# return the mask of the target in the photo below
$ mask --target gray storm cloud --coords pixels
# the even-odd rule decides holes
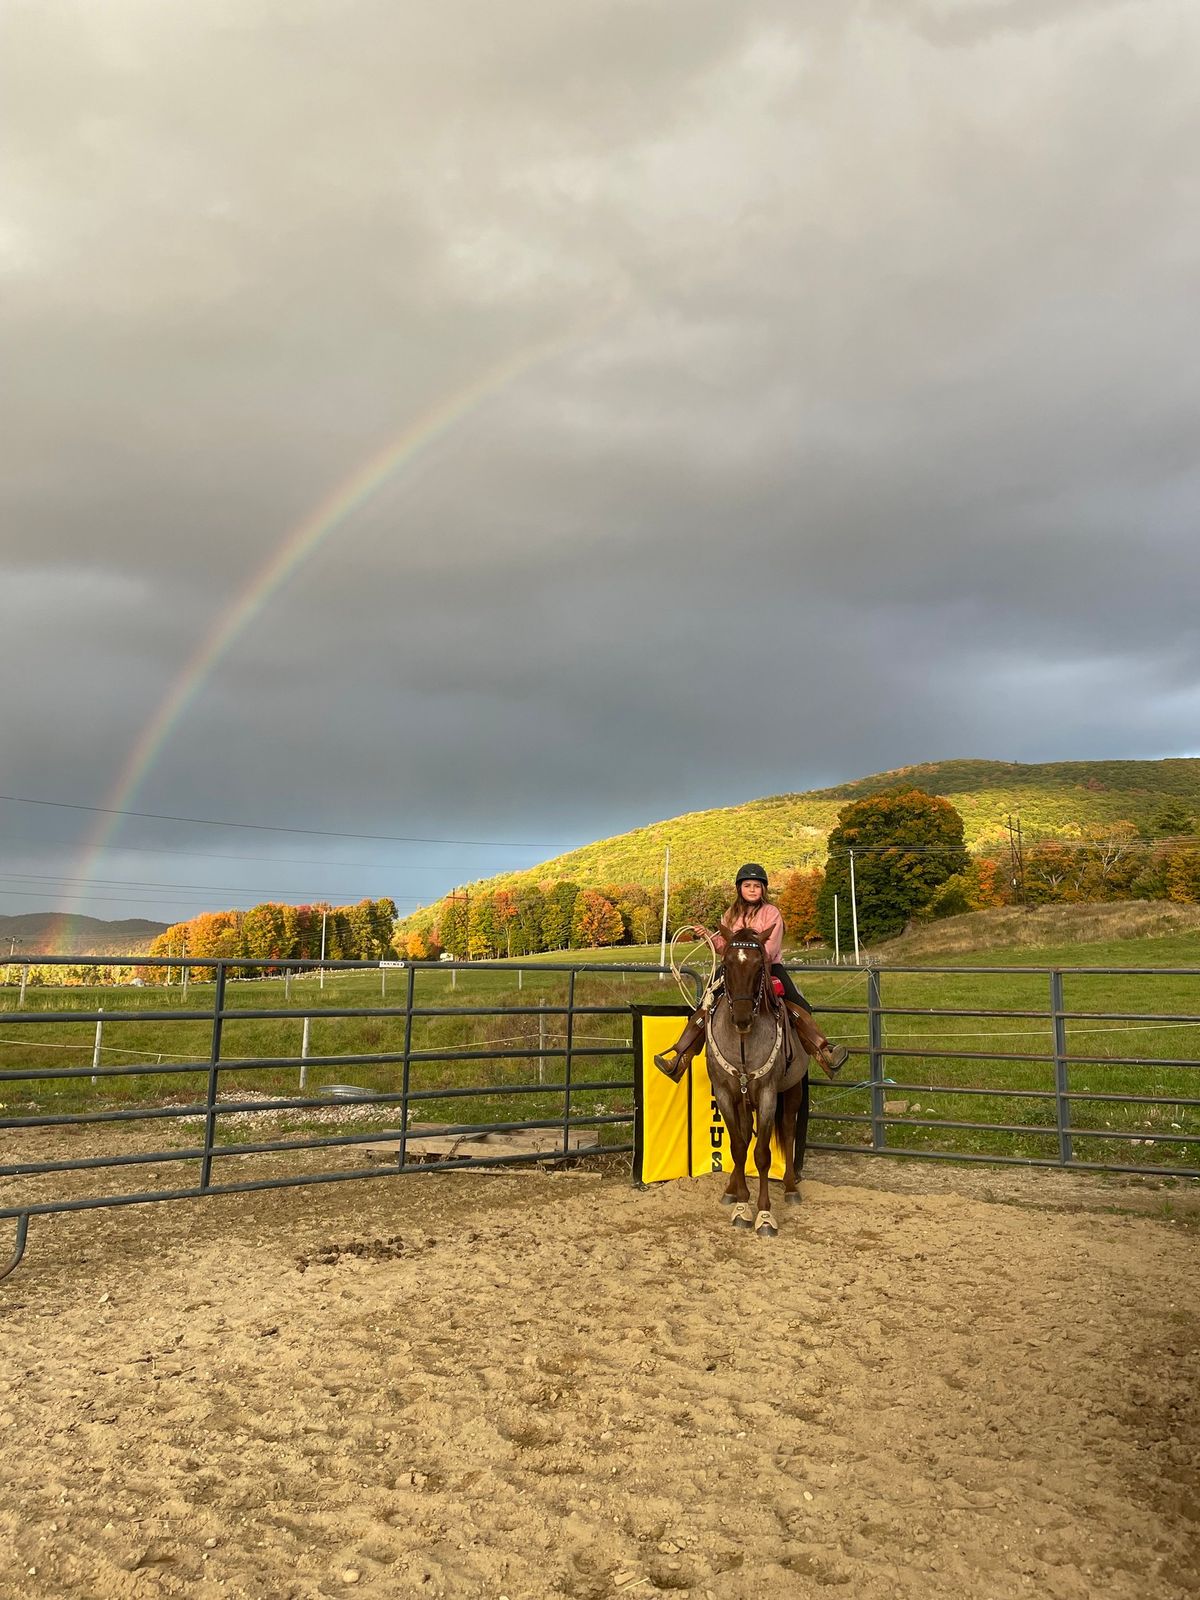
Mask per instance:
[[[526,853],[353,849],[352,858],[413,868],[378,885],[418,896],[656,817],[936,757],[979,754],[1018,760],[1194,751],[1200,666],[1194,619],[1200,377],[1193,358],[1200,231],[1200,16],[1185,3],[721,3],[441,5],[228,2],[185,8],[119,1],[10,7],[5,19],[0,287],[3,586],[5,792],[104,805],[171,683],[286,538],[390,441],[507,361],[516,375],[456,417],[323,540],[230,645],[178,720],[136,797],[136,808],[357,832],[526,840]],[[229,867],[168,852],[250,851],[244,837],[129,822],[118,838],[147,852],[105,858],[110,880],[230,884]],[[0,806],[7,870],[70,874],[87,817]],[[298,898],[338,886],[341,842],[257,838]],[[117,916],[138,896],[112,885],[85,908]],[[28,882],[3,909],[33,909]]]

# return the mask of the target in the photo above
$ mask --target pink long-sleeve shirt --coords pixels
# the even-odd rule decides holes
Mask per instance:
[[[749,915],[735,921],[730,931],[744,926],[759,934],[764,939],[769,965],[781,962],[785,926],[782,914],[776,906],[768,903],[760,903]],[[726,943],[719,932],[715,939],[718,950],[723,952]]]

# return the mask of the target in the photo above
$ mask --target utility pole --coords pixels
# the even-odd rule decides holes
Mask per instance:
[[[670,846],[667,845],[665,855],[663,890],[663,902],[660,949],[660,967],[666,969],[666,947],[668,915]],[[660,981],[665,981],[665,970],[660,975]]]
[[[464,911],[461,960],[469,960],[469,913],[470,899],[469,888],[462,891],[456,889],[447,897],[456,904],[460,901],[464,901]]]
[[[838,896],[836,892],[833,897],[834,931],[835,935],[835,964],[840,966],[840,938],[839,915]]]
[[[852,848],[849,852],[853,935],[856,966],[860,964],[860,957],[855,876],[854,852]]]
[[[1015,822],[1010,814],[1007,822],[1010,844],[1011,878],[1014,897],[1019,905],[1025,905],[1024,865],[1023,860],[1023,840],[1019,815]]]

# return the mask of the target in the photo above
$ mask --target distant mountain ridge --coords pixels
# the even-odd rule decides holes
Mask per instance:
[[[137,918],[108,921],[81,915],[62,916],[53,912],[36,912],[9,916],[0,915],[0,961],[4,961],[15,938],[16,942],[14,957],[28,958],[53,952],[64,954],[135,954],[145,951],[153,939],[166,930],[168,924]]]
[[[1200,818],[1200,757],[1153,760],[1076,761],[1028,764],[966,759],[921,763],[877,773],[820,790],[775,795],[732,806],[684,814],[567,852],[523,871],[501,874],[470,886],[485,891],[553,880],[570,880],[585,888],[635,882],[651,887],[661,883],[665,850],[670,845],[672,882],[693,876],[710,882],[729,877],[743,860],[759,860],[772,875],[824,863],[827,836],[844,804],[891,789],[913,787],[950,800],[963,816],[968,849],[1008,843],[1006,818],[1020,816],[1026,844],[1037,838],[1066,837],[1088,824],[1130,821],[1147,833],[1157,812],[1171,800],[1182,801]],[[405,919],[403,926],[420,926],[430,921],[430,907]]]

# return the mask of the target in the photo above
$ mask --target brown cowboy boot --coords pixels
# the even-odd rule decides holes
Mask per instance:
[[[818,1029],[812,1016],[806,1009],[792,1001],[784,1001],[793,1026],[808,1055],[819,1061],[827,1076],[834,1079],[849,1057],[849,1052],[846,1047],[833,1045]]]
[[[706,1016],[702,1008],[693,1014],[676,1044],[668,1050],[654,1057],[655,1065],[674,1083],[680,1082],[704,1041]],[[674,1054],[674,1060],[669,1059]]]

